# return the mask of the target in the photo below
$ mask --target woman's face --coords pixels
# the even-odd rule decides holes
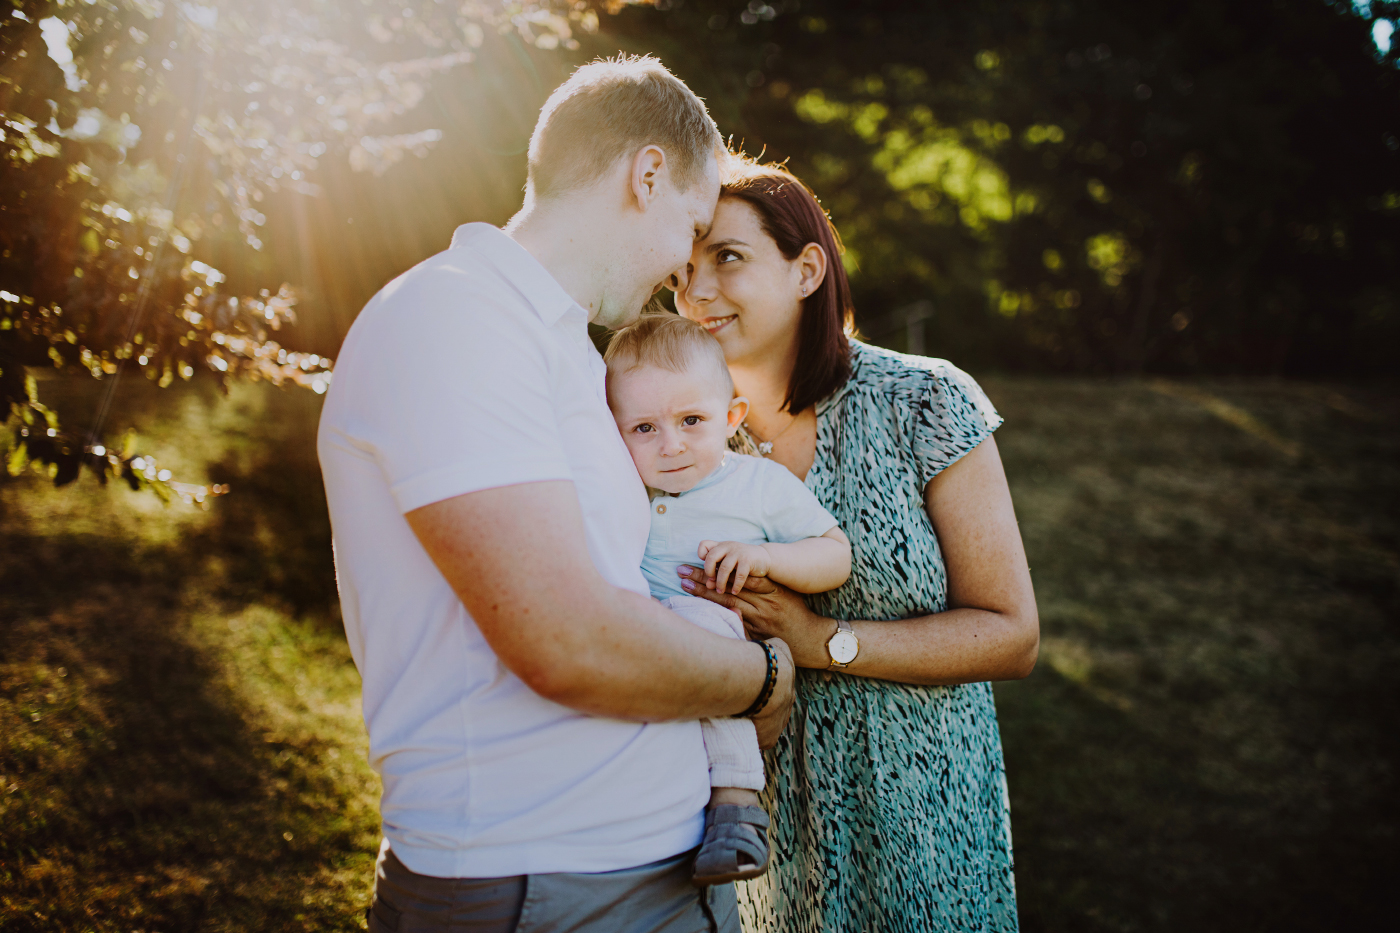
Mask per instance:
[[[791,354],[795,348],[800,317],[803,281],[802,256],[788,261],[770,236],[763,231],[757,212],[742,200],[721,197],[709,234],[694,245],[685,281],[676,280],[676,307],[682,315],[704,326],[721,344],[727,361],[733,364]]]

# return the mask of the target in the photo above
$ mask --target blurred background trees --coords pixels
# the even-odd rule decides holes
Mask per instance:
[[[539,104],[573,65],[599,54],[654,51],[708,100],[721,127],[751,152],[786,160],[823,197],[847,243],[860,324],[870,340],[1005,370],[1367,376],[1386,373],[1400,334],[1400,75],[1389,36],[1400,2],[1158,0],[980,0],[964,3],[690,0],[631,3],[420,0],[232,0],[202,4],[131,0],[19,0],[0,21],[0,157],[0,408],[14,408],[10,468],[35,458],[64,481],[82,464],[140,485],[160,478],[150,458],[106,440],[105,405],[56,419],[25,376],[64,368],[114,380],[123,369],[158,382],[248,376],[324,390],[339,342],[364,301],[393,276],[444,246],[458,222],[503,222],[519,204],[526,144]]]
[[[581,3],[539,2],[461,4],[260,0],[204,4],[132,0],[61,0],[10,4],[0,29],[5,68],[0,80],[3,174],[0,191],[0,409],[10,416],[9,474],[34,461],[64,485],[86,465],[102,480],[117,473],[133,485],[202,501],[213,489],[175,484],[129,441],[119,450],[104,437],[110,393],[92,410],[62,420],[38,398],[36,371],[83,371],[113,384],[128,369],[166,386],[201,373],[221,381],[240,376],[325,390],[330,380],[328,355],[285,347],[273,332],[294,330],[298,287],[306,285],[308,260],[320,251],[344,249],[333,237],[308,238],[303,200],[324,197],[317,167],[323,156],[375,177],[409,155],[422,156],[444,135],[432,125],[401,133],[395,124],[414,120],[433,79],[472,61],[489,33],[545,50],[577,47],[572,31],[595,29],[598,14]],[[301,251],[290,265],[264,230],[272,214],[275,228],[296,238]]]
[[[971,365],[1098,372],[1188,372],[1353,375],[1387,370],[1400,332],[1400,78],[1388,32],[1400,5],[1311,2],[1158,0],[1126,4],[1093,0],[981,0],[963,3],[663,1],[604,24],[630,48],[656,50],[713,102],[724,130],[790,165],[821,194],[851,249],[858,308],[869,335],[899,344],[906,332],[895,310],[921,297],[933,300],[926,349]]]

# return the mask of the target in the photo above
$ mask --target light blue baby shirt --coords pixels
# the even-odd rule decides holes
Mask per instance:
[[[676,568],[682,564],[701,566],[696,551],[701,540],[734,541],[747,544],[786,543],[823,535],[839,524],[820,503],[812,492],[783,465],[765,459],[728,452],[719,467],[690,490],[678,495],[663,494],[651,500],[651,527],[641,567],[653,597],[661,599],[684,594]]]

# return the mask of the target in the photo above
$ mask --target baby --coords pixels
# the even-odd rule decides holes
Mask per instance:
[[[653,596],[694,624],[728,637],[746,637],[738,614],[686,592],[681,585],[683,564],[703,562],[709,588],[737,594],[751,577],[765,577],[801,593],[820,593],[842,585],[851,573],[850,541],[807,487],[781,464],[728,451],[727,444],[747,415],[748,402],[735,394],[719,342],[692,321],[667,313],[648,315],[615,335],[606,353],[608,401],[621,434],[652,497],[651,528],[642,566]],[[719,884],[763,874],[769,865],[768,818],[758,803],[765,779],[754,724],[748,719],[731,718],[701,721],[712,785],[704,842],[697,856],[694,880],[697,885]]]

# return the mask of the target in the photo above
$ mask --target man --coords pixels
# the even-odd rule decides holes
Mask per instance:
[[[710,635],[651,601],[640,568],[651,506],[605,403],[603,362],[587,337],[589,320],[614,328],[628,324],[706,232],[716,206],[721,138],[701,102],[654,58],[594,62],[577,72],[546,101],[531,141],[525,204],[504,231],[479,223],[458,228],[451,247],[394,280],[366,306],[347,336],[323,413],[318,444],[330,507],[345,626],[362,684],[372,763],[383,779],[383,833],[370,930],[738,931],[733,886],[698,891],[690,885],[690,853],[700,842],[708,783],[698,718],[732,716],[754,706],[775,678],[763,646]],[[775,642],[776,687],[755,717],[761,738],[771,745],[785,722],[792,698],[792,666],[785,645]]]

